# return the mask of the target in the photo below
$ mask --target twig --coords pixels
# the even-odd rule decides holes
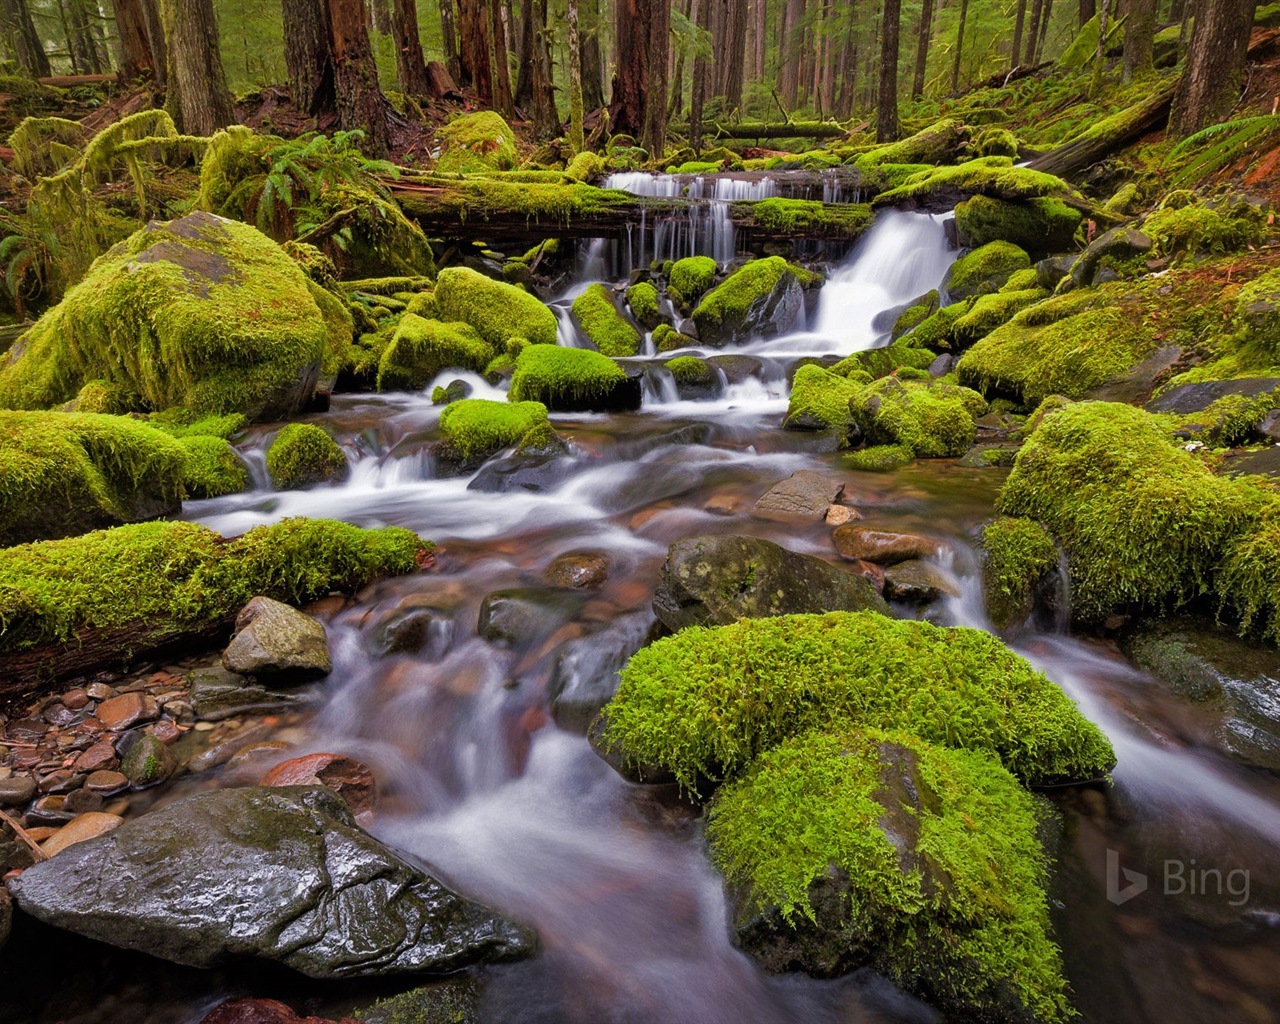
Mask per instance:
[[[23,843],[29,847],[38,862],[49,859],[47,855],[14,818],[5,811],[0,810],[0,817],[11,827],[15,834]]]

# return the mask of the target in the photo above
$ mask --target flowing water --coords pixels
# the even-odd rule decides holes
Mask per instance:
[[[757,372],[711,401],[680,401],[657,374],[638,414],[553,416],[574,454],[538,491],[485,489],[485,475],[440,479],[427,452],[440,416],[426,394],[340,396],[320,420],[341,440],[352,467],[346,484],[300,492],[273,493],[260,470],[267,429],[245,446],[258,483],[251,493],[187,505],[186,515],[229,534],[295,514],[410,527],[441,545],[438,572],[378,583],[329,621],[335,663],[304,749],[346,752],[372,765],[386,793],[374,832],[431,865],[457,888],[536,928],[544,948],[535,960],[487,970],[484,1019],[507,1024],[619,1024],[925,1021],[939,1019],[931,1010],[866,972],[836,982],[765,975],[731,945],[720,881],[708,863],[696,812],[671,789],[628,785],[595,755],[587,742],[580,701],[601,690],[649,630],[651,596],[667,546],[680,537],[709,532],[751,532],[803,551],[831,557],[829,528],[755,521],[749,506],[768,486],[803,468],[841,475],[868,526],[923,532],[947,542],[963,594],[932,613],[940,621],[986,628],[972,542],[991,512],[1003,471],[963,468],[950,461],[920,462],[889,476],[849,473],[816,436],[781,431],[789,365],[800,356],[841,356],[883,341],[874,317],[938,285],[952,258],[942,218],[889,212],[830,276],[808,331],[734,350],[759,362]],[[1052,632],[1023,634],[1016,646],[1062,685],[1110,735],[1120,756],[1113,787],[1063,791],[1054,915],[1080,1010],[1096,1022],[1271,1021],[1280,1007],[1280,779],[1239,766],[1220,750],[1179,739],[1186,708],[1107,645]],[[607,554],[609,579],[599,591],[570,597],[544,589],[547,622],[519,647],[491,645],[475,633],[480,600],[495,590],[537,587],[550,560],[576,550]],[[1158,872],[1170,857],[1202,867],[1249,870],[1249,899],[1168,893]],[[418,656],[375,657],[377,632],[391,617],[413,607],[435,615],[430,641]],[[1108,850],[1153,879],[1148,893],[1119,907],[1107,901]],[[703,252],[728,259],[719,230],[692,224],[661,242],[663,253]],[[242,982],[175,1002],[152,1020],[196,1021],[217,995],[253,987]],[[655,195],[690,183],[631,176],[614,184]],[[479,397],[503,397],[477,377],[448,372],[441,381],[464,376]],[[561,344],[581,343],[563,316]]]

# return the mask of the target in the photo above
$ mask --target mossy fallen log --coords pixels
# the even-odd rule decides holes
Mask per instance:
[[[1170,83],[1143,101],[1100,121],[1066,144],[1031,161],[1027,168],[1064,178],[1068,178],[1089,167],[1166,122],[1176,89],[1176,83]]]
[[[782,122],[703,123],[703,138],[724,139],[840,138],[849,134],[850,126],[834,122],[819,122],[786,121]],[[670,129],[677,134],[688,135],[690,130],[688,125],[675,125]]]

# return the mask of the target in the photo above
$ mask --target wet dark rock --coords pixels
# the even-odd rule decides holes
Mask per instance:
[[[1245,398],[1253,398],[1280,388],[1280,378],[1259,377],[1188,384],[1170,389],[1149,402],[1145,407],[1149,412],[1185,414],[1201,412],[1220,399],[1229,396],[1241,396]]]
[[[1043,259],[1036,263],[1035,267],[1038,287],[1052,292],[1062,280],[1068,276],[1077,257],[1070,255],[1062,255]]]
[[[463,380],[453,380],[446,385],[435,389],[432,394],[432,402],[436,405],[446,405],[469,397],[473,392],[472,386]]]
[[[685,538],[671,545],[652,604],[658,619],[674,632],[691,625],[724,625],[739,619],[842,610],[885,610],[885,605],[870,582],[861,575],[845,571],[815,557],[794,552],[760,538],[730,535]]]
[[[815,471],[798,471],[787,479],[775,485],[755,503],[754,512],[756,516],[772,520],[800,519],[823,520],[830,505],[838,501],[844,490],[843,482]]]
[[[1274,446],[1259,451],[1231,457],[1224,462],[1222,472],[1231,475],[1256,475],[1274,477],[1280,477],[1280,446]]]
[[[103,797],[100,793],[90,789],[86,785],[67,795],[64,804],[64,809],[73,814],[79,815],[90,812],[96,812],[101,810],[104,802]]]
[[[298,682],[321,677],[332,671],[325,628],[319,621],[285,604],[263,596],[252,599],[238,614],[233,639],[222,655],[222,664],[227,671],[246,676],[262,677],[278,683]]]
[[[959,465],[969,468],[1011,468],[1021,446],[1015,443],[979,443],[970,448],[959,461]]]
[[[648,610],[624,615],[599,632],[567,642],[559,651],[552,670],[549,687],[553,717],[558,726],[584,735],[591,724],[616,693],[619,685],[619,672],[633,654],[645,644],[656,621]]]
[[[738,384],[750,379],[760,379],[763,371],[763,363],[759,360],[749,356],[739,355],[720,355],[709,357],[706,361],[709,366],[723,374],[727,383],[731,385]]]
[[[454,621],[450,611],[437,607],[406,603],[377,626],[369,643],[371,652],[382,657],[400,654],[417,654],[428,660],[436,660],[444,655],[452,644],[454,633]]]
[[[7,807],[24,806],[34,798],[36,791],[36,784],[34,779],[28,776],[15,776],[8,779],[0,780],[0,806]]]
[[[1256,429],[1257,435],[1272,441],[1280,441],[1280,410],[1272,410],[1261,422]]]
[[[889,565],[913,559],[929,558],[937,554],[941,547],[938,542],[918,535],[875,530],[853,524],[848,524],[835,528],[832,535],[833,544],[841,556],[852,561],[864,561],[884,565]]]
[[[544,447],[520,451],[505,457],[486,462],[468,485],[468,490],[495,493],[502,493],[520,490],[539,492],[550,490],[567,478],[577,463],[570,456],[569,445],[561,438],[553,434]]]
[[[932,378],[939,378],[944,376],[951,371],[954,365],[955,359],[953,355],[946,353],[942,353],[928,366],[927,371]]]
[[[1130,369],[1090,391],[1086,397],[1091,400],[1140,404],[1149,400],[1160,383],[1167,378],[1171,371],[1182,359],[1186,352],[1178,345],[1166,345],[1151,353]]]
[[[212,666],[188,674],[189,698],[197,718],[207,721],[220,721],[241,714],[266,714],[290,709],[308,703],[307,696],[271,690],[243,676],[218,666]]]
[[[781,274],[772,289],[761,294],[744,309],[734,309],[722,319],[695,312],[699,341],[716,349],[760,338],[778,337],[794,329],[804,316],[806,305],[804,291],[794,273],[787,271]]]
[[[513,588],[492,593],[486,596],[481,605],[477,629],[478,635],[489,641],[511,646],[530,646],[549,635],[557,628],[578,613],[583,601],[582,595],[565,591],[534,588]]]
[[[159,784],[169,778],[178,767],[173,754],[166,745],[153,736],[142,736],[130,749],[121,762],[120,773],[126,777],[133,788],[140,789]]]
[[[280,962],[313,978],[377,976],[410,972],[449,972],[476,963],[520,957],[531,953],[535,941],[526,930],[455,894],[357,827],[341,796],[322,787],[256,788],[217,790],[181,800],[122,825],[109,834],[65,850],[56,860],[35,866],[8,884],[22,910],[53,926],[181,964],[210,967],[236,954]]]
[[[594,589],[603,585],[607,580],[609,565],[609,558],[605,553],[593,551],[565,553],[553,560],[546,571],[545,576],[546,582],[553,586],[568,589]]]
[[[221,1004],[204,1017],[199,1024],[361,1024],[352,1018],[345,1017],[338,1021],[313,1016],[301,1017],[285,1004],[273,999],[246,998],[231,1000]]]
[[[901,562],[886,569],[884,595],[890,600],[913,604],[927,604],[945,597],[957,597],[961,594],[959,584],[954,576],[936,564],[921,560],[910,560]]]
[[[97,709],[96,716],[106,730],[121,731],[142,723],[151,721],[159,717],[159,708],[155,700],[149,694],[135,692],[120,695],[104,701]]]

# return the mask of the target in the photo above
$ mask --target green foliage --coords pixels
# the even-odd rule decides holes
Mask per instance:
[[[1178,186],[1190,186],[1202,181],[1232,163],[1254,154],[1259,154],[1274,146],[1280,139],[1280,115],[1271,114],[1228,121],[1209,126],[1183,140],[1171,150],[1166,161],[1166,169],[1173,172],[1171,181]]]
[[[557,346],[527,346],[516,359],[508,399],[518,402],[531,401],[555,409],[606,396],[626,379],[626,373],[610,358],[592,350]]]
[[[499,350],[503,350],[510,338],[522,337],[535,344],[555,344],[557,337],[557,322],[554,314],[536,297],[513,285],[496,281],[468,268],[452,267],[440,272],[434,294],[442,320],[469,323],[485,341]]]
[[[808,420],[816,421],[840,433],[842,441],[846,441],[851,423],[850,400],[862,392],[862,386],[858,381],[850,380],[844,375],[813,364],[806,364],[797,370],[794,377],[785,421],[787,425]]]
[[[448,368],[459,368],[481,373],[495,356],[494,348],[466,323],[443,323],[437,320],[428,320],[407,311],[401,318],[395,331],[379,362],[377,385],[379,391],[422,389],[442,371]]]
[[[987,404],[982,397],[969,389],[937,381],[902,380],[894,377],[885,377],[857,388],[849,402],[850,417],[870,446],[895,445],[908,449],[915,457],[943,457],[963,454],[973,443],[976,433],[975,418],[985,413]]]
[[[1067,68],[1081,68],[1093,62],[1096,58],[1101,27],[1099,15],[1094,15],[1080,30],[1071,44],[1058,59],[1058,65]],[[1124,36],[1124,19],[1112,17],[1108,25],[1105,47],[1108,51],[1122,43]]]
[[[435,170],[444,173],[475,172],[513,169],[519,160],[515,144],[515,134],[499,113],[492,111],[481,111],[460,116],[437,131],[435,141],[440,150]]]
[[[648,281],[642,281],[630,286],[626,292],[626,300],[634,319],[652,331],[661,321],[657,289]]]
[[[1059,952],[1050,939],[1045,856],[1037,838],[1038,815],[1032,798],[1004,769],[983,755],[934,746],[906,734],[870,731],[803,735],[763,754],[747,776],[725,787],[712,806],[708,828],[712,857],[728,879],[758,910],[777,913],[798,936],[791,949],[820,945],[825,961],[846,965],[868,963],[900,985],[918,992],[959,1019],[1061,1021],[1071,1016]],[[833,889],[844,897],[816,909],[810,895]]]
[[[872,218],[871,208],[867,205],[826,204],[822,202],[796,199],[770,198],[754,203],[752,214],[755,224],[764,229],[784,233],[820,228],[829,230],[831,234],[854,239],[869,226]]]
[[[991,635],[971,629],[943,629],[924,622],[888,619],[872,611],[745,620],[717,628],[691,627],[639,650],[622,670],[620,690],[605,710],[605,742],[634,765],[669,769],[685,787],[693,788],[699,777],[732,778],[763,752],[790,738],[815,729],[904,729],[933,744],[988,752],[1028,783],[1089,779],[1104,774],[1114,765],[1114,754],[1102,733],[1084,718],[1066,694]]]
[[[280,490],[300,489],[316,484],[345,478],[348,468],[345,456],[333,438],[320,427],[313,424],[294,423],[284,427],[276,436],[267,452],[266,459],[267,470],[275,487]]]
[[[484,457],[515,445],[536,428],[548,422],[546,406],[539,402],[521,401],[514,403],[498,402],[480,399],[465,399],[448,405],[441,414],[440,429],[447,445],[452,452],[464,459]]]
[[[80,122],[59,117],[25,117],[9,136],[8,145],[15,152],[11,167],[24,176],[32,179],[56,174],[78,160],[88,137],[88,132]]]
[[[1030,267],[1031,263],[1027,253],[1016,245],[1002,241],[992,241],[961,257],[952,265],[943,283],[943,288],[953,300],[971,297],[998,290],[1015,273]]]
[[[1155,243],[1160,254],[1172,256],[1222,255],[1263,243],[1267,233],[1265,212],[1246,202],[1240,202],[1224,209],[1195,202],[1187,205],[1163,206],[1144,221],[1142,229]]]
[[[179,440],[186,457],[183,472],[183,485],[188,498],[214,498],[247,490],[250,481],[248,471],[231,445],[220,437],[204,435],[191,435]]]
[[[927,369],[936,357],[932,352],[917,347],[910,341],[902,341],[880,348],[856,352],[832,366],[830,372],[841,376],[852,377],[859,371],[867,375],[867,379],[875,379],[889,375],[904,367]]]
[[[45,642],[68,642],[83,628],[107,629],[141,623],[154,633],[174,632],[231,618],[252,596],[263,595],[298,606],[336,590],[353,591],[379,576],[413,573],[419,557],[431,548],[408,530],[393,528],[370,530],[323,520],[290,519],[278,524],[256,528],[231,541],[196,523],[168,522],[118,527],[63,540],[41,542],[0,550],[0,653],[15,653]]]
[[[913,462],[915,457],[911,449],[902,445],[877,445],[857,450],[842,457],[842,465],[851,470],[870,472],[891,472]]]
[[[1003,628],[1026,616],[1032,608],[1035,588],[1041,579],[1058,568],[1058,553],[1053,539],[1039,523],[1026,519],[1002,517],[985,526],[981,543],[984,551],[983,578],[989,616],[996,627]]]
[[[605,285],[597,283],[590,286],[573,302],[572,311],[586,336],[605,355],[616,357],[635,356],[639,350],[641,335],[627,318],[618,311],[611,292]]]

